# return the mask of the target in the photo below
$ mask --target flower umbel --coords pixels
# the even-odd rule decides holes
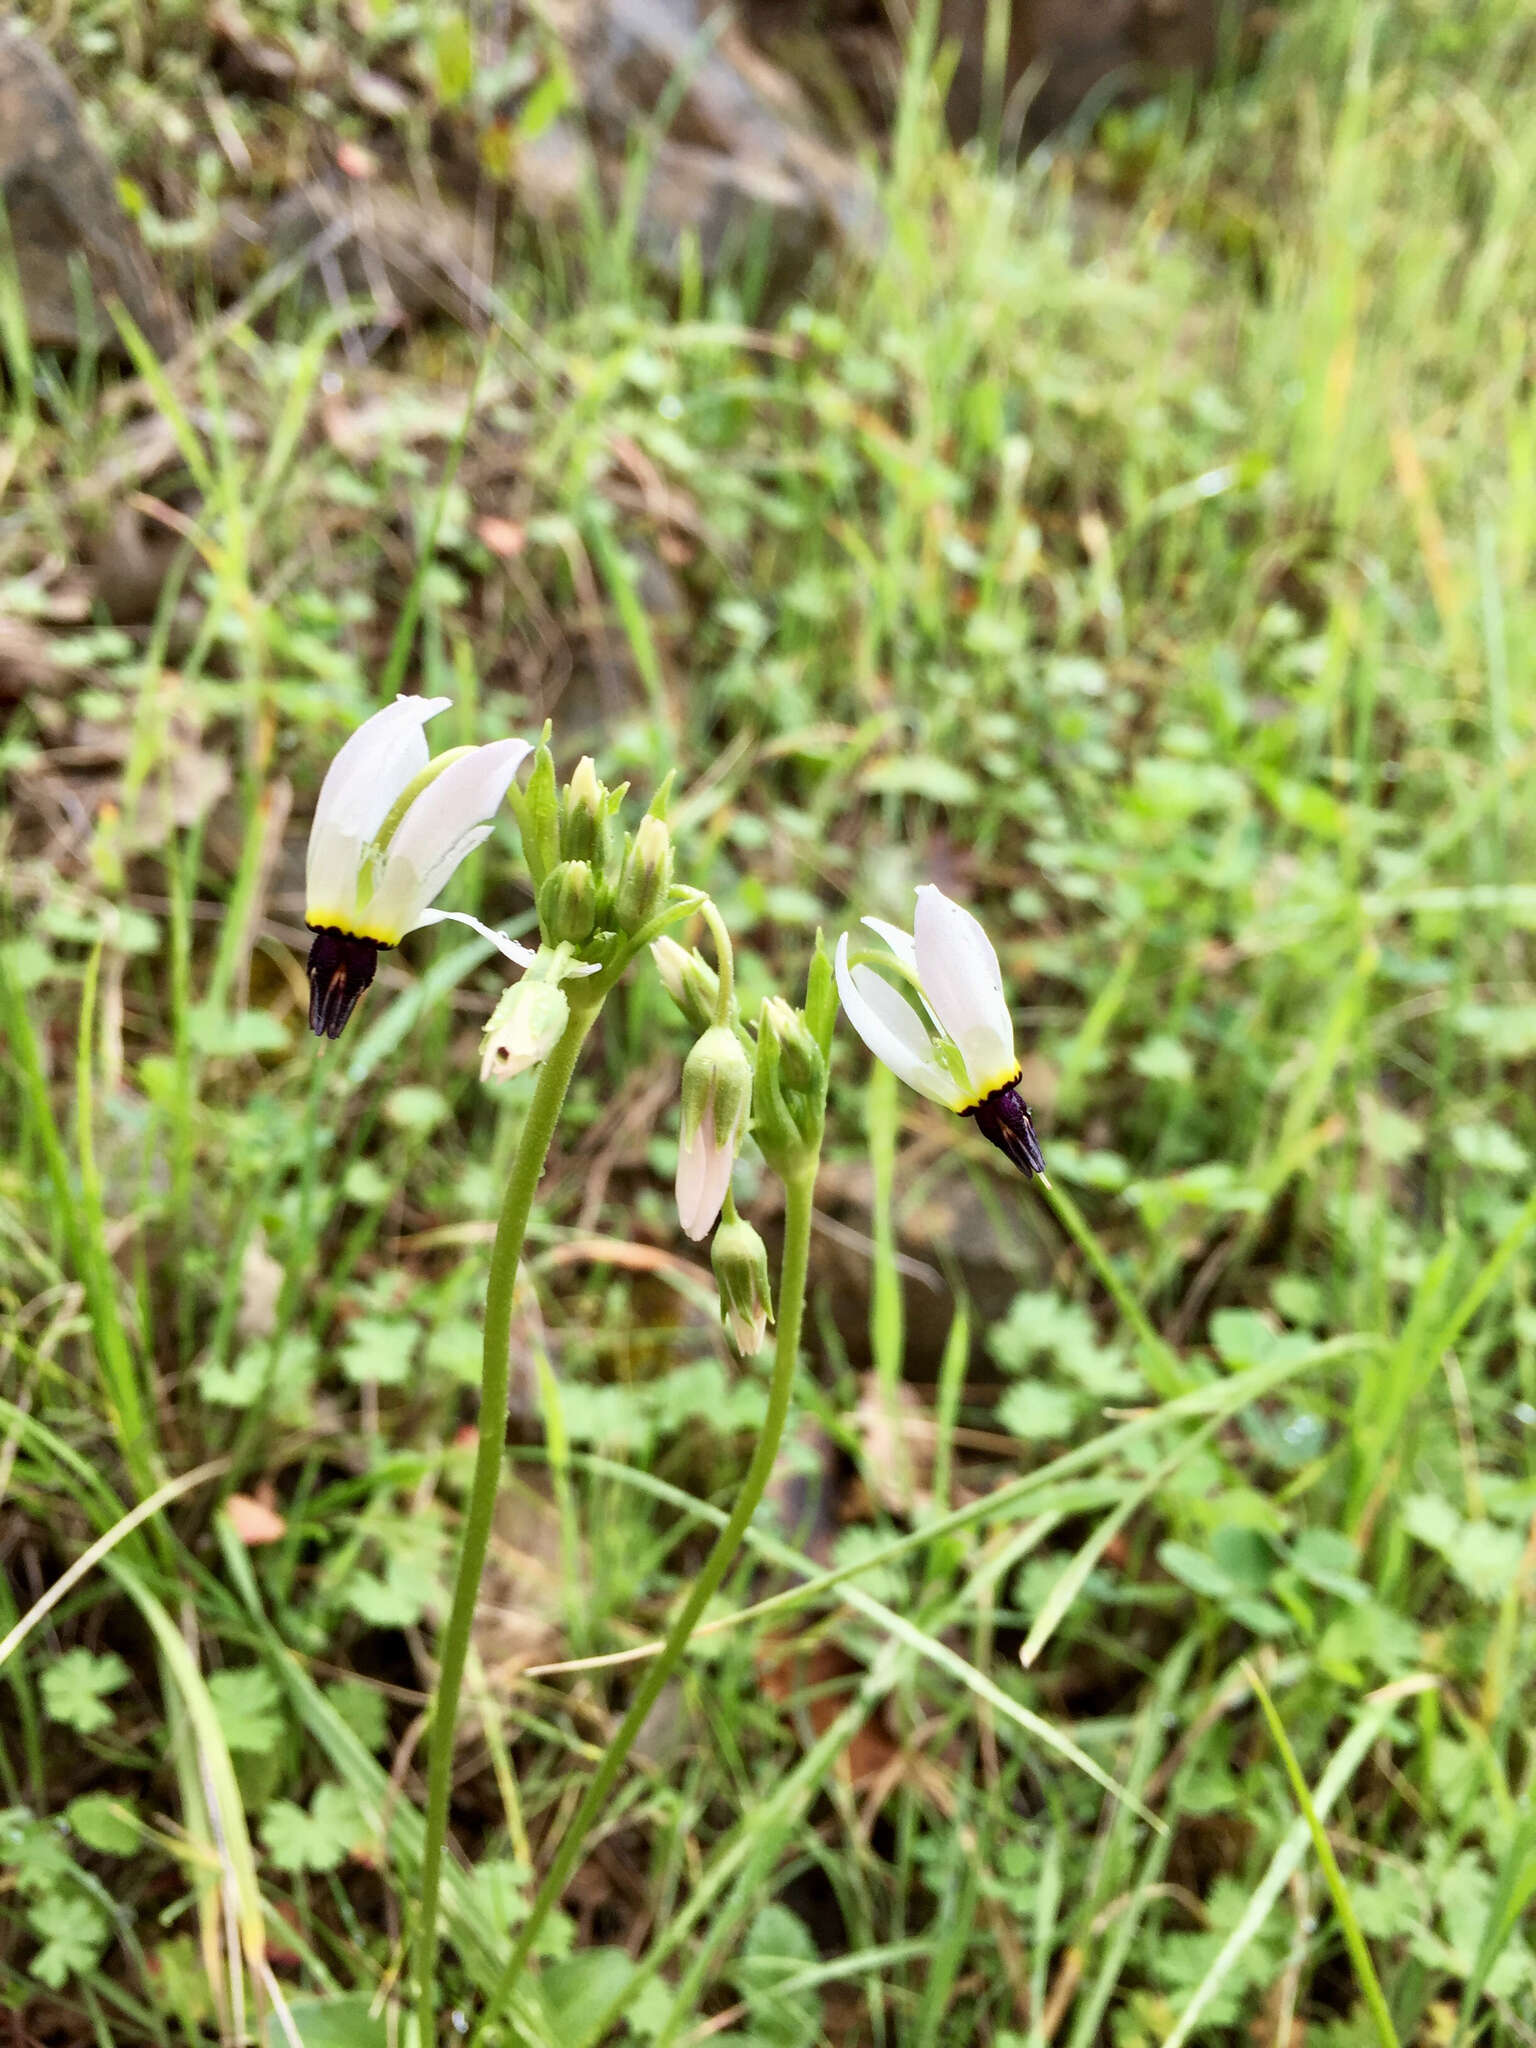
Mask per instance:
[[[914,985],[931,1021],[931,1030],[901,994],[869,966],[849,963],[847,934],[838,941],[835,968],[843,1009],[871,1052],[916,1091],[958,1113],[974,1118],[980,1131],[1027,1175],[1045,1177],[1045,1167],[1028,1108],[1016,1090],[1021,1073],[1014,1051],[1013,1028],[995,950],[975,916],[930,884],[918,887],[914,934],[874,917],[862,920],[885,940],[905,976]]]
[[[533,953],[465,913],[430,908],[463,860],[490,835],[492,819],[530,747],[517,738],[453,750],[431,761],[422,727],[452,702],[450,698],[401,697],[360,725],[339,751],[328,770],[317,802],[306,862],[306,924],[316,935],[308,960],[311,1030],[336,1039],[374,975],[378,953],[415,928],[450,919],[475,929],[509,959],[526,964]]]

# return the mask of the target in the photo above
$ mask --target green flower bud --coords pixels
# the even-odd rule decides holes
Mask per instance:
[[[719,1290],[722,1319],[735,1352],[745,1359],[761,1349],[768,1324],[774,1319],[766,1249],[758,1232],[739,1216],[722,1224],[715,1234],[711,1248],[711,1259]]]
[[[569,1001],[559,983],[544,979],[531,972],[505,990],[487,1025],[482,1044],[481,1075],[482,1082],[502,1082],[544,1060],[562,1036],[570,1015]]]
[[[673,862],[671,834],[664,820],[652,814],[642,819],[631,841],[627,843],[615,899],[615,918],[620,930],[632,934],[642,929],[664,905],[671,885]]]
[[[685,1233],[696,1242],[705,1238],[721,1211],[736,1156],[746,1131],[752,1096],[752,1066],[734,1031],[728,1026],[710,1026],[697,1041],[685,1061],[682,1080],[682,1107],[676,1189],[680,1218]]]
[[[759,1016],[753,1100],[753,1127],[760,1149],[773,1170],[786,1179],[815,1157],[824,1113],[827,1073],[825,1057],[804,1016],[780,998],[766,999]]]
[[[608,792],[597,775],[592,757],[588,756],[580,760],[563,794],[560,828],[560,852],[564,859],[590,862],[600,868],[605,850],[609,823]]]
[[[771,1032],[777,1042],[779,1054],[779,1071],[784,1087],[802,1092],[814,1086],[822,1067],[820,1051],[801,1014],[782,996],[771,996],[763,1002],[759,1020],[759,1032]]]
[[[663,985],[690,1025],[698,1031],[707,1030],[713,1022],[718,992],[718,975],[696,950],[686,949],[669,936],[653,941],[650,949]]]
[[[551,942],[580,944],[591,936],[597,921],[597,888],[592,868],[587,861],[566,859],[550,871],[538,893],[538,908],[542,928]]]

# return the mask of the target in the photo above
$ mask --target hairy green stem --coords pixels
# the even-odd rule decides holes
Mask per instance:
[[[734,1507],[655,1659],[651,1662],[562,1839],[470,2043],[473,2048],[508,1999],[547,1916],[563,1892],[592,1827],[649,1712],[684,1656],[694,1629],[734,1559],[771,1474],[790,1407],[807,1282],[816,1159],[813,1155],[786,1183],[785,1233],[780,1275],[775,1356],[765,1421]]]
[[[732,943],[724,920],[712,900],[706,896],[699,906],[704,920],[710,931],[717,959],[718,987],[714,1018],[716,1027],[730,1024],[734,993],[734,963]]]
[[[487,1550],[503,1458],[510,1367],[509,1352],[514,1291],[528,1220],[554,1131],[583,1042],[601,1007],[600,994],[584,1003],[574,998],[565,1032],[542,1067],[509,1174],[492,1251],[486,1301],[477,1450],[449,1616],[442,1636],[428,1740],[428,1796],[415,1955],[420,2048],[431,2048],[435,2030],[435,1973],[438,1942],[438,1908],[451,1787],[455,1726],[476,1601]]]

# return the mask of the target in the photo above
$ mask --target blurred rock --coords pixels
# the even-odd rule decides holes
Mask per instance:
[[[331,299],[371,299],[386,320],[440,313],[467,327],[482,324],[491,299],[478,267],[475,230],[468,212],[441,201],[426,202],[407,190],[370,179],[339,177],[314,180],[284,195],[258,217],[230,212],[213,250],[214,271],[224,289],[240,291],[274,263],[297,258]]]
[[[1020,122],[1025,138],[1037,139],[1064,126],[1079,110],[1096,113],[1118,99],[1159,87],[1178,72],[1207,76],[1216,58],[1223,0],[1013,0],[1004,76],[1005,100],[1036,66],[1040,79]],[[950,128],[958,141],[978,133],[984,100],[984,57],[988,0],[944,0],[941,35],[959,42],[959,58],[947,105]]]
[[[653,155],[637,225],[638,246],[657,267],[674,270],[685,232],[696,235],[705,272],[766,228],[777,274],[794,276],[824,244],[870,256],[881,246],[881,221],[874,189],[861,170],[818,137],[811,110],[795,83],[717,13],[706,21],[696,0],[562,0],[553,17],[577,78],[579,101],[604,189],[617,193],[637,130],[676,103]],[[563,193],[580,188],[565,139],[555,159],[535,148],[530,212],[546,207],[554,170]]]
[[[143,625],[155,619],[166,578],[181,543],[178,536],[163,525],[148,520],[130,503],[114,505],[105,524],[88,535],[83,550],[96,598],[114,625]]]
[[[1064,126],[1080,111],[1090,117],[1118,100],[1156,90],[1181,73],[1207,77],[1216,60],[1224,5],[1240,20],[1252,12],[1251,0],[1009,0],[1004,67],[1005,142],[1036,141]],[[835,56],[847,84],[877,129],[886,127],[894,112],[897,72],[877,60],[880,41],[895,49],[885,0],[747,0],[749,27],[771,51],[803,49],[814,40]],[[951,132],[958,143],[977,135],[983,115],[988,0],[942,0],[940,38],[957,46],[957,62],[946,108]]]
[[[117,195],[112,169],[86,133],[75,94],[49,55],[14,22],[0,23],[0,176],[30,336],[39,347],[76,347],[81,339],[71,259],[79,264],[94,296],[91,341],[100,349],[118,349],[117,333],[103,306],[116,298],[159,355],[170,354],[177,341],[177,320]]]
[[[536,137],[518,143],[513,174],[522,213],[536,222],[568,230],[580,225],[584,199],[592,181],[594,168],[591,152],[575,123],[565,117],[548,124]]]
[[[66,680],[56,666],[49,636],[31,620],[0,612],[0,703],[19,701],[38,691],[48,691],[60,688]]]
[[[976,1333],[1002,1317],[1020,1289],[1049,1284],[1050,1260],[1046,1244],[1032,1231],[1011,1221],[1017,1207],[1012,1181],[1003,1181],[1004,1200],[997,1206],[982,1199],[967,1173],[957,1169],[928,1177],[920,1207],[899,1203],[896,1224],[908,1366],[917,1378],[935,1377],[956,1308],[951,1283],[934,1259],[935,1247],[947,1247],[961,1280]],[[874,1188],[867,1161],[824,1161],[817,1186],[818,1215],[812,1254],[812,1287],[820,1289],[851,1361],[860,1367],[871,1362],[869,1331],[874,1251],[869,1231]],[[919,1138],[897,1163],[896,1186],[904,1188],[932,1164],[928,1142]]]

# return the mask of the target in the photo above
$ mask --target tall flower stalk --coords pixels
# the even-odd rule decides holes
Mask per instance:
[[[824,1123],[830,1038],[836,1007],[829,962],[818,941],[803,1014],[785,1006],[760,1024],[752,1106],[753,1132],[768,1163],[785,1187],[784,1243],[780,1269],[775,1351],[764,1422],[730,1516],[700,1570],[657,1655],[651,1661],[562,1838],[470,2041],[473,2048],[509,2001],[545,1921],[566,1887],[593,1825],[607,1801],[646,1718],[682,1660],[701,1617],[731,1567],[771,1476],[791,1404],[806,1294],[814,1194]],[[724,930],[710,919],[718,945]]]
[[[516,1281],[532,1205],[580,1051],[599,1013],[606,988],[573,1000],[564,1032],[542,1066],[507,1181],[492,1249],[486,1299],[476,1457],[464,1522],[452,1599],[439,1650],[439,1670],[428,1735],[428,1793],[415,1964],[419,2006],[419,2039],[424,2048],[434,2039],[438,1916],[458,1706],[501,1474],[509,1389],[511,1324]]]

